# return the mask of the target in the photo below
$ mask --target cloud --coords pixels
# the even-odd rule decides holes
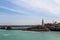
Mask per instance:
[[[60,0],[53,0],[54,2],[60,5]]]
[[[58,0],[10,0],[10,2],[15,4],[19,6],[21,5],[27,8],[30,8],[35,10],[38,9],[43,9],[51,13],[52,14],[54,14],[59,15],[60,13],[60,5],[59,7],[60,1]],[[58,7],[57,5],[58,2]]]
[[[48,18],[48,22],[50,22],[51,20],[55,20],[55,19],[58,20],[58,17],[59,17],[58,15],[60,14],[60,1],[59,0],[6,0],[6,2],[8,2],[9,5],[6,6],[5,5],[2,6],[2,4],[0,5],[0,8],[4,9],[2,10],[2,14],[0,13],[1,15],[0,15],[0,18],[1,20],[0,20],[0,24],[11,24],[12,25],[12,24],[21,24],[22,25],[22,24],[39,24],[40,22],[39,21],[41,21],[42,18],[45,19],[46,23]],[[8,11],[6,11],[6,13],[4,13],[5,10],[8,10]],[[11,15],[9,14],[10,11],[12,13]],[[18,13],[15,16],[14,13]],[[19,15],[19,14],[23,14],[23,15]],[[11,7],[8,6],[11,5]],[[13,4],[13,6],[11,4]],[[56,14],[57,16],[55,16]],[[52,17],[53,19],[51,19]],[[15,7],[14,7],[15,4]],[[10,3],[12,3],[10,4]],[[4,11],[3,10],[4,10]],[[14,13],[13,12],[14,12]],[[9,15],[8,15],[9,14]],[[13,14],[13,15],[12,14]]]
[[[25,15],[29,15],[29,12],[22,10],[16,9],[12,8],[14,9],[8,7],[0,6],[0,8],[6,9],[17,13]]]

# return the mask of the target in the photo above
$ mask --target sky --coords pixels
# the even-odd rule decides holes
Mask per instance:
[[[48,23],[56,21],[60,22],[60,0],[0,0],[0,25],[30,25],[41,24],[41,20],[44,19],[45,23],[47,23],[50,22]]]

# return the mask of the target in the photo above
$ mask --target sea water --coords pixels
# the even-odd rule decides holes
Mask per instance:
[[[33,32],[29,31],[25,31],[15,30],[0,30],[0,40],[60,40],[60,32],[37,32],[31,31]]]

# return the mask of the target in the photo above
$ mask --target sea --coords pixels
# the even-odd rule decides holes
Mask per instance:
[[[0,30],[0,40],[60,40],[60,32],[40,32],[28,31],[15,30]]]

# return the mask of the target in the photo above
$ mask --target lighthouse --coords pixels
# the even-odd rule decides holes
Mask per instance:
[[[44,20],[42,18],[42,27],[44,27]]]

